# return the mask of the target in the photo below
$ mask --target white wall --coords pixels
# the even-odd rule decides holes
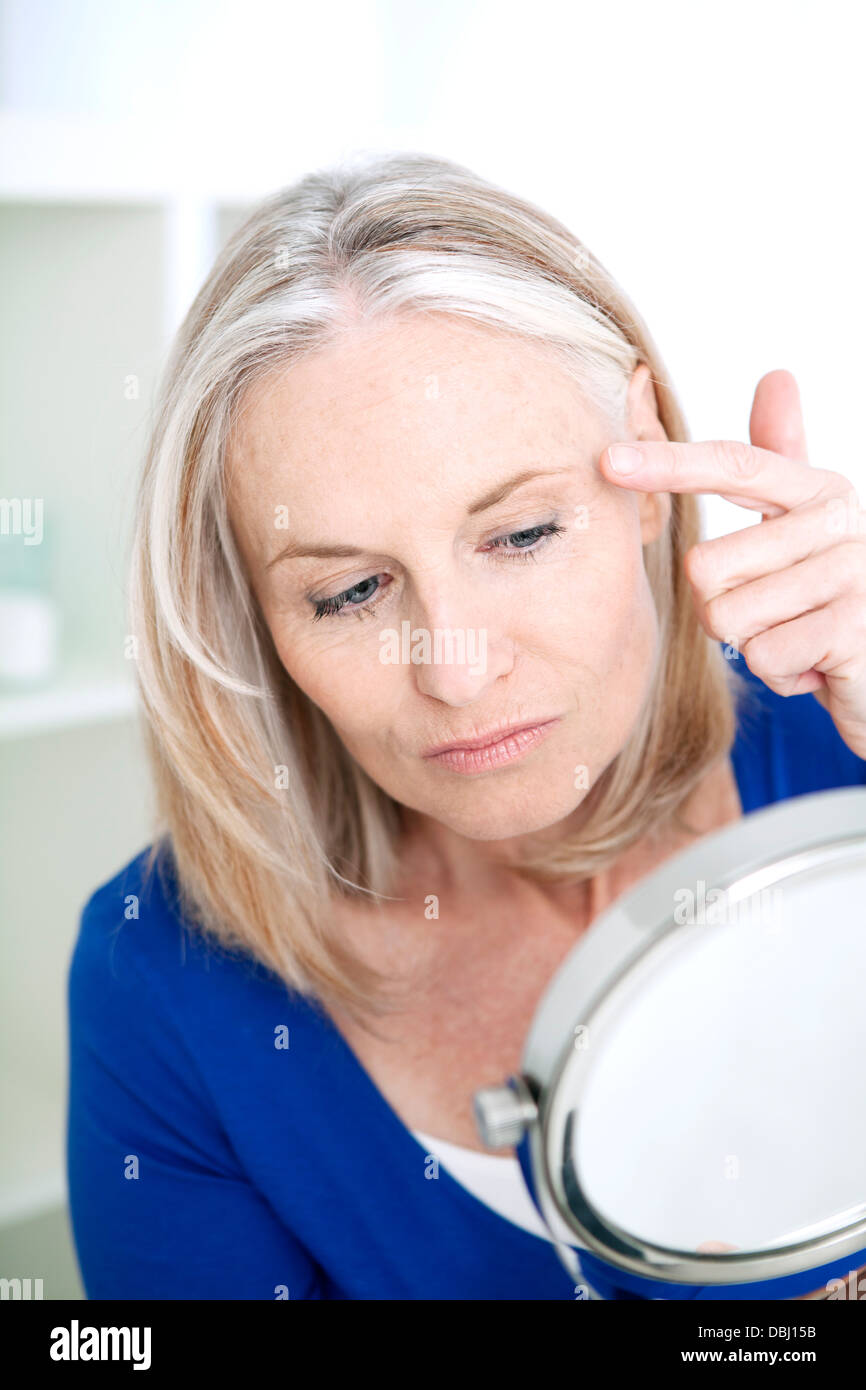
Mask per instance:
[[[754,385],[765,370],[786,365],[799,377],[814,464],[839,467],[866,482],[864,448],[856,442],[864,294],[860,193],[864,124],[862,14],[846,0],[731,0],[721,8],[677,0],[567,3],[563,0],[454,0],[429,6],[413,0],[347,0],[322,7],[258,0],[6,0],[0,78],[6,109],[75,114],[135,130],[125,155],[130,166],[159,164],[167,180],[221,179],[253,190],[273,187],[341,151],[385,145],[410,146],[454,157],[544,204],[572,226],[628,290],[651,326],[683,399],[695,438],[745,436]],[[754,516],[718,503],[719,527],[754,520]]]

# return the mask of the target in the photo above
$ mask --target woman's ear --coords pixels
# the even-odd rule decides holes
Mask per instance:
[[[633,374],[627,392],[626,413],[627,431],[624,441],[655,440],[665,440],[667,436],[658,414],[658,405],[649,364],[640,361]],[[649,544],[662,534],[669,521],[671,512],[671,499],[669,493],[638,493],[642,545]]]

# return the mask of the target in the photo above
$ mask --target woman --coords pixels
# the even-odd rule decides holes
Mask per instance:
[[[758,383],[749,444],[693,444],[653,342],[639,316],[599,263],[552,217],[446,161],[404,154],[312,175],[258,207],[223,251],[189,312],[170,357],[141,488],[132,575],[132,626],[161,816],[159,838],[86,904],[70,974],[69,1186],[78,1254],[88,1295],[97,1298],[574,1298],[575,1292],[519,1185],[513,1155],[484,1154],[472,1118],[472,1094],[518,1069],[524,1035],[550,976],[597,913],[665,857],[761,804],[818,788],[866,783],[866,546],[851,519],[851,483],[808,466],[794,379],[776,371]],[[763,524],[701,545],[697,493],[715,491],[764,513]],[[617,473],[621,444],[641,447],[638,472]]]

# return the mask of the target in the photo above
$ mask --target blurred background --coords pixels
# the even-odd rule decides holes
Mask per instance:
[[[0,264],[2,271],[0,514],[0,1278],[42,1278],[45,1299],[82,1297],[65,1208],[66,973],[83,901],[151,839],[151,807],[126,644],[124,586],[131,507],[158,376],[169,342],[221,244],[256,200],[335,158],[403,148],[449,157],[549,209],[591,247],[633,299],[650,326],[683,404],[693,438],[746,438],[753,390],[765,371],[787,366],[799,381],[813,465],[840,470],[866,494],[866,451],[860,426],[866,309],[860,193],[864,128],[861,15],[848,4],[727,0],[727,4],[486,0],[335,0],[320,8],[284,0],[6,0],[0,7]],[[758,521],[758,514],[706,499],[708,536]]]

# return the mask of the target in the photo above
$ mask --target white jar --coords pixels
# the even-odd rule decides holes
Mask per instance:
[[[59,614],[57,604],[49,595],[20,589],[0,589],[0,681],[13,685],[24,685],[43,681],[51,677],[57,669],[59,642]]]

